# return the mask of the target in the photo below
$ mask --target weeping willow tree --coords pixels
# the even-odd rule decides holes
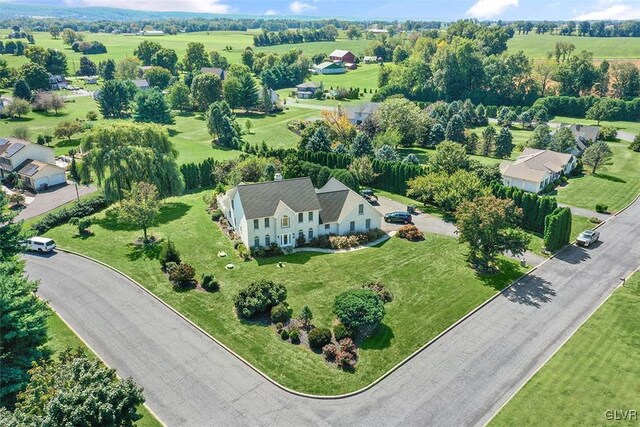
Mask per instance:
[[[180,194],[184,188],[184,182],[176,161],[177,153],[169,139],[167,131],[159,125],[127,122],[123,121],[111,121],[93,128],[83,142],[82,148],[86,152],[85,163],[95,175],[99,183],[104,189],[104,193],[107,198],[114,201],[122,199],[126,191],[131,190],[133,183],[147,182],[155,185],[161,198]]]

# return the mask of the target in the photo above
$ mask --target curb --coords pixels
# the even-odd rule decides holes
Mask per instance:
[[[38,298],[46,303],[48,307],[72,332],[81,342],[86,348],[94,354],[96,358],[102,362],[106,367],[113,369],[110,365],[106,363],[106,362],[84,339],[60,314],[49,305],[47,301],[43,299],[38,296]],[[163,427],[167,427],[163,420],[145,403],[142,404],[147,410]],[[116,371],[116,376],[122,380],[124,379]],[[143,392],[144,395],[144,389]]]

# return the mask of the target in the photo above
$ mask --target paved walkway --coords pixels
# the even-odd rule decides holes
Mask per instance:
[[[597,218],[601,221],[607,220],[612,214],[606,213],[599,213],[595,211],[568,205],[560,203],[558,203],[558,206],[563,207],[569,207],[573,214],[583,216],[589,218],[593,217]]]
[[[279,389],[204,335],[143,290],[116,273],[84,258],[62,253],[46,257],[26,255],[28,276],[42,280],[39,293],[89,344],[103,358],[123,376],[132,376],[144,387],[147,404],[170,426],[233,425],[352,425],[356,426],[387,425],[415,425],[452,426],[483,425],[516,390],[531,377],[592,312],[640,262],[640,201],[602,226],[600,243],[588,249],[571,246],[485,306],[370,390],[349,398],[334,400],[318,400],[296,396]]]
[[[75,187],[72,183],[64,186],[54,188],[39,192],[36,196],[34,200],[21,210],[17,217],[17,220],[26,220],[50,211],[76,199],[77,195]],[[98,189],[93,186],[78,185],[78,195],[83,196],[94,192]]]

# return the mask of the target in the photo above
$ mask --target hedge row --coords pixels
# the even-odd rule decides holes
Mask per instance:
[[[39,221],[33,224],[31,227],[37,234],[42,234],[51,229],[66,222],[70,219],[74,217],[82,218],[93,214],[107,207],[108,205],[107,201],[101,193],[78,201],[70,207],[64,207],[60,210],[48,213]]]
[[[495,196],[502,199],[509,199],[513,200],[515,204],[523,210],[523,214],[521,227],[527,230],[539,233],[545,232],[545,218],[556,210],[557,204],[556,199],[548,196],[538,196],[537,194],[526,192],[520,189],[512,187],[508,187],[501,184],[496,184],[492,186],[492,191]]]
[[[549,215],[545,218],[544,243],[546,249],[553,252],[563,247],[568,244],[570,240],[572,221],[571,211],[568,207],[555,209],[553,213]]]
[[[587,112],[594,104],[600,100],[607,100],[608,105],[612,107],[611,110],[615,112],[610,120],[625,121],[635,121],[640,120],[640,97],[630,101],[626,101],[610,98],[601,98],[592,96],[580,97],[558,96],[551,96],[536,100],[533,107],[538,108],[544,107],[550,115],[557,116],[564,116],[585,118]]]
[[[200,163],[191,163],[180,165],[180,171],[183,176],[186,190],[192,190],[204,187],[211,187],[217,185],[213,172],[216,162],[213,158],[209,158]]]

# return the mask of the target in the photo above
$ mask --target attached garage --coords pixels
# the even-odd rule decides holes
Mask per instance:
[[[64,169],[54,165],[34,160],[28,159],[17,168],[17,172],[27,188],[34,190],[42,190],[54,186],[66,183],[66,178]]]

